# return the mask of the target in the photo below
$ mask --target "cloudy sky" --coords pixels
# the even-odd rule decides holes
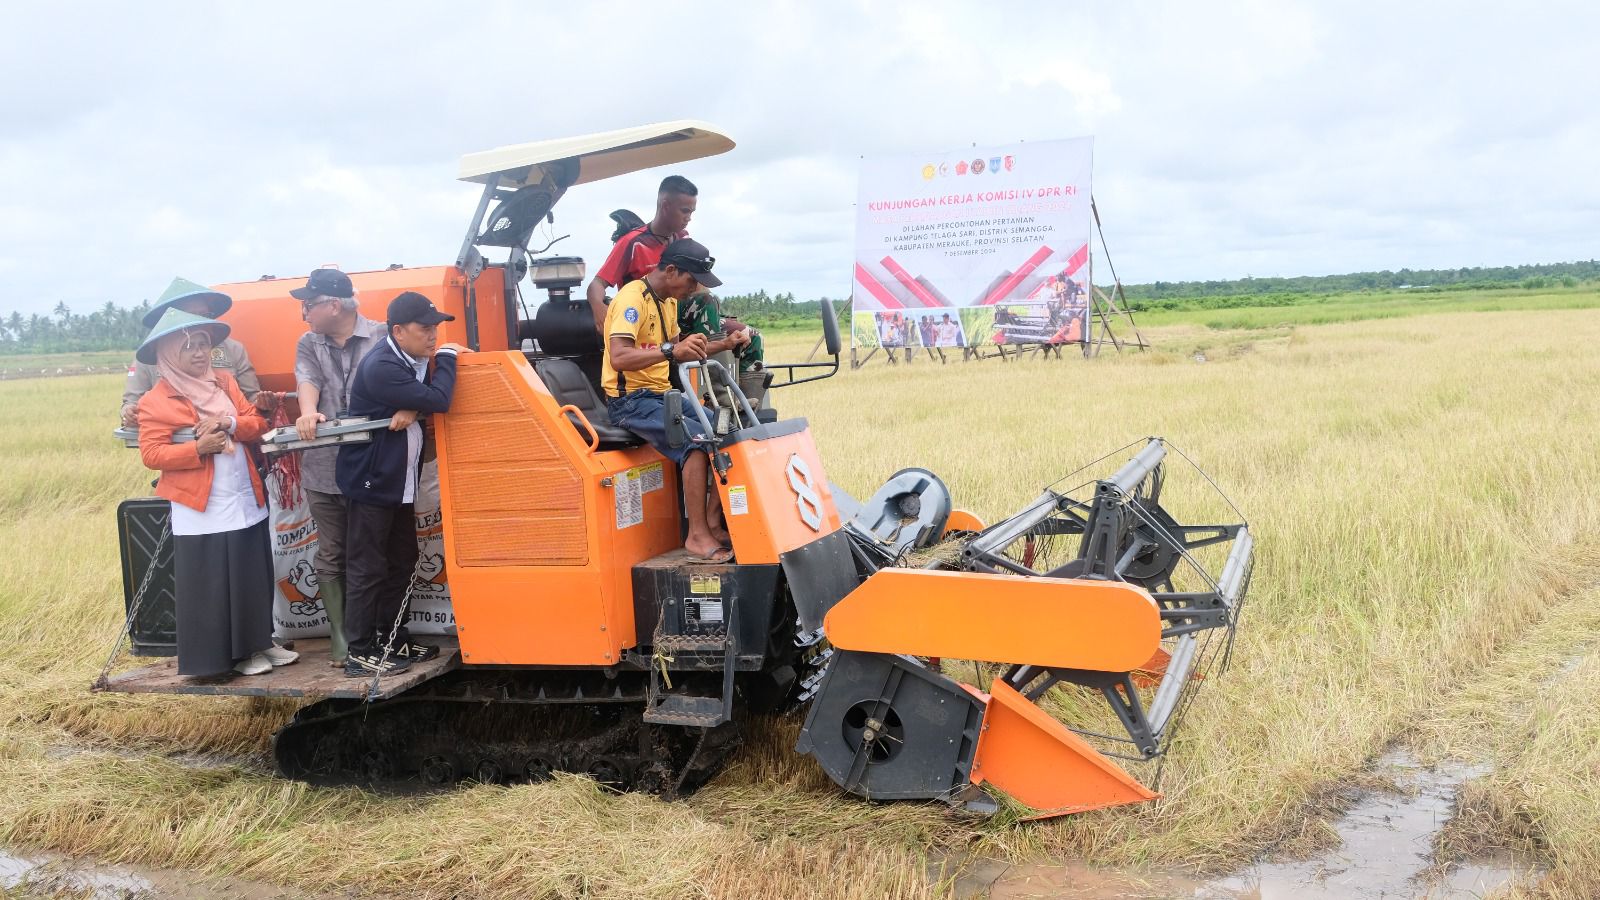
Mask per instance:
[[[476,201],[475,186],[453,180],[463,152],[687,117],[715,123],[740,144],[732,153],[676,167],[703,191],[692,231],[713,249],[729,292],[760,289],[839,297],[849,292],[858,158],[1093,134],[1095,190],[1118,271],[1129,282],[1557,261],[1600,257],[1600,8],[1592,3],[1223,2],[1121,3],[375,3],[7,3],[0,18],[0,312],[129,303],[158,294],[175,273],[207,283],[301,274],[324,262],[353,270],[451,261]],[[555,209],[559,249],[600,261],[618,205],[648,213],[660,170],[577,188]]]

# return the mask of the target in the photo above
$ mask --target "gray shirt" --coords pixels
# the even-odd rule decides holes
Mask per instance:
[[[304,333],[297,342],[295,369],[296,384],[310,383],[320,391],[317,411],[329,421],[339,418],[347,408],[356,368],[367,353],[382,343],[387,331],[386,326],[358,314],[353,332],[342,347],[337,346],[324,335],[313,332]],[[331,446],[302,451],[301,458],[302,483],[305,488],[323,493],[340,494],[334,475],[339,447]]]
[[[221,344],[213,348],[211,363],[213,368],[224,369],[232,373],[244,397],[252,402],[261,389],[259,380],[243,344],[229,337],[224,339]],[[158,366],[137,362],[127,376],[122,402],[124,406],[136,405],[142,396],[154,387],[160,376]]]

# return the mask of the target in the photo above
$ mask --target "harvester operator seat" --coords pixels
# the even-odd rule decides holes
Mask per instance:
[[[626,449],[644,444],[645,439],[630,431],[612,424],[605,405],[584,372],[573,360],[561,358],[546,358],[535,361],[534,368],[559,404],[574,406],[580,410],[597,433],[600,450]],[[588,435],[575,416],[568,412],[567,418],[587,441]]]

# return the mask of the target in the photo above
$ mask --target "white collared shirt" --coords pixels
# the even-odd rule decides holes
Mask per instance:
[[[407,504],[413,503],[417,484],[419,462],[423,436],[420,421],[414,421],[406,428],[407,448],[407,471],[402,503]],[[425,380],[427,361],[415,359],[398,347],[391,334],[387,339],[390,348],[405,362],[413,368],[416,380],[420,383]]]
[[[175,536],[211,534],[238,530],[252,526],[267,516],[268,509],[257,501],[249,471],[252,464],[245,445],[235,441],[233,453],[218,453],[211,456],[213,467],[211,486],[205,510],[201,512],[175,500],[171,505],[170,529]],[[231,434],[237,423],[234,419],[228,429]]]

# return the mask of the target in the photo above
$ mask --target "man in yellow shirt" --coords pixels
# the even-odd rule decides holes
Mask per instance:
[[[721,286],[721,280],[710,273],[715,260],[702,244],[683,238],[667,245],[656,268],[623,286],[609,304],[604,323],[605,344],[601,376],[611,422],[645,437],[659,452],[679,465],[688,530],[685,546],[692,555],[715,562],[727,562],[732,554],[710,530],[708,510],[708,455],[689,445],[673,449],[666,438],[664,394],[669,389],[672,364],[707,358],[707,340],[700,334],[680,335],[677,303],[700,290]]]

